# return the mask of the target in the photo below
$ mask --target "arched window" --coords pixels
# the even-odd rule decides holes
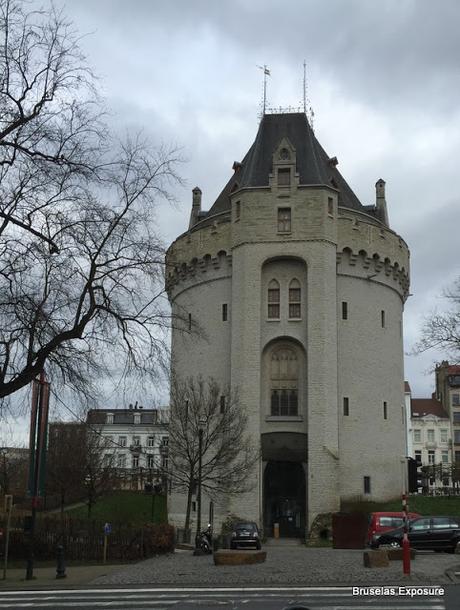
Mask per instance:
[[[294,350],[289,348],[278,348],[272,354],[270,372],[270,386],[271,406],[270,410],[272,416],[298,416],[298,363],[297,356]]]
[[[289,285],[289,319],[301,319],[301,288],[300,283],[297,279],[293,279]]]
[[[269,282],[268,289],[268,319],[280,319],[280,287],[278,282],[274,278]]]

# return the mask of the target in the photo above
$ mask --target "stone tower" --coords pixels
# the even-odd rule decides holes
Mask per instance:
[[[208,212],[201,211],[201,190],[195,187],[189,229],[175,240],[167,252],[167,289],[173,313],[185,312],[205,330],[202,338],[187,332],[186,325],[172,334],[172,369],[178,376],[209,376],[236,389],[249,417],[249,431],[262,454],[254,474],[254,491],[231,499],[220,513],[231,512],[256,521],[269,532],[276,521],[283,535],[303,535],[317,514],[338,510],[340,499],[362,497],[374,500],[394,497],[402,493],[405,462],[402,314],[409,287],[409,252],[405,241],[389,228],[384,180],[376,181],[376,204],[363,206],[337,169],[337,158],[328,156],[317,140],[304,113],[264,114],[255,141],[242,161],[233,163],[234,173]],[[170,505],[170,517],[182,526],[185,499],[172,493]]]

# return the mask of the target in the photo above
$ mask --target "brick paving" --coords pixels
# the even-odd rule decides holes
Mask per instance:
[[[267,561],[262,564],[239,566],[215,566],[212,556],[194,557],[191,551],[177,551],[173,554],[154,557],[94,579],[90,584],[99,585],[110,584],[114,585],[137,584],[198,586],[203,585],[303,585],[336,584],[352,585],[390,583],[410,583],[439,584],[452,582],[446,575],[446,570],[454,568],[460,570],[460,557],[442,553],[419,553],[412,563],[412,572],[409,578],[402,576],[402,562],[393,560],[388,568],[370,569],[363,568],[363,551],[322,548],[307,548],[302,546],[276,547],[267,546]]]

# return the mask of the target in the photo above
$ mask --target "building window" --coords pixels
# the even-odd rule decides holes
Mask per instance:
[[[435,440],[435,430],[433,429],[428,429],[427,432],[427,442],[434,442]]]
[[[440,437],[441,443],[447,443],[448,441],[448,430],[446,429],[441,429],[440,432]]]
[[[155,463],[154,456],[150,454],[149,454],[147,458],[147,464],[148,468],[154,469],[153,468],[155,467]]]
[[[452,395],[452,405],[456,406],[460,406],[460,394],[456,393],[455,393],[453,394]]]
[[[112,448],[113,444],[113,436],[111,435],[107,435],[104,440],[105,442],[105,446],[109,448]]]
[[[442,455],[441,456],[443,465],[448,463],[448,451],[442,451]]]
[[[455,451],[455,461],[456,463],[460,463],[460,451]]]
[[[168,457],[166,456],[162,456],[162,468],[166,470],[167,468],[168,470]]]
[[[169,442],[169,437],[167,436],[163,436],[161,442],[161,446],[166,447],[168,446]]]
[[[118,468],[125,468],[126,466],[126,456],[122,454],[120,454],[119,456],[118,454],[117,464]]]
[[[113,413],[107,413],[106,416],[106,424],[113,424],[114,422],[114,417]]]
[[[385,328],[385,311],[383,310],[381,310],[381,324],[382,328]]]
[[[133,456],[132,459],[132,467],[134,468],[138,468],[139,466],[139,456]]]
[[[453,414],[453,422],[456,423],[460,423],[460,411],[454,411]]]
[[[291,233],[291,208],[278,208],[278,233]]]
[[[133,436],[133,446],[138,447],[140,446],[140,437],[138,436]]]
[[[196,501],[192,501],[192,502],[191,505],[192,503],[191,509],[192,507],[192,512],[196,512],[196,508],[197,504]]]
[[[141,422],[141,417],[140,413],[135,413],[134,416],[134,423],[135,425],[139,425]]]
[[[235,203],[235,221],[239,220],[241,216],[241,203],[242,202],[238,201],[236,202]]]
[[[270,382],[271,386],[270,391],[270,411],[272,416],[285,416],[289,417],[298,415],[298,363],[296,354],[293,349],[286,348],[282,348],[272,352],[271,365]]]
[[[348,303],[346,302],[342,302],[342,318],[343,320],[347,320],[348,318]]]
[[[290,283],[289,288],[289,319],[301,319],[301,288],[300,283],[297,279],[293,279]]]
[[[370,476],[365,476],[363,477],[364,487],[364,494],[370,494],[371,492],[371,480]]]
[[[126,447],[127,441],[127,437],[125,436],[119,436],[118,444],[122,447]]]
[[[274,279],[269,282],[268,288],[268,319],[280,319],[280,290],[279,283]]]
[[[333,214],[333,199],[332,197],[328,197],[328,214],[332,216]]]
[[[413,436],[414,442],[419,443],[421,442],[421,430],[419,429],[414,429],[413,432]]]
[[[188,315],[188,330],[191,331],[192,327],[192,315],[190,312]]]
[[[223,414],[225,413],[226,403],[225,396],[221,395],[223,396],[220,396],[220,413]]]
[[[430,464],[434,464],[435,462],[435,451],[433,450],[429,450],[428,453],[428,463]]]
[[[150,447],[154,447],[154,436],[148,436],[147,442],[147,446]]]
[[[414,452],[416,463],[417,461],[417,465],[421,465],[422,463],[422,452],[421,450],[417,450]]]
[[[226,304],[222,304],[222,321],[227,321],[228,317],[228,305]]]
[[[291,169],[289,168],[279,168],[278,171],[278,186],[289,186],[291,183]]]
[[[385,400],[383,403],[383,418],[386,420],[388,418],[387,403]]]
[[[454,443],[456,444],[460,444],[460,430],[454,430]]]
[[[345,416],[349,416],[349,397],[343,397],[343,415]]]

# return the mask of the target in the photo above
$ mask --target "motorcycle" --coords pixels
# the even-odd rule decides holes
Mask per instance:
[[[197,537],[196,542],[196,548],[201,550],[204,554],[211,554],[213,546],[212,537],[212,528],[209,523],[207,529],[202,531]]]

